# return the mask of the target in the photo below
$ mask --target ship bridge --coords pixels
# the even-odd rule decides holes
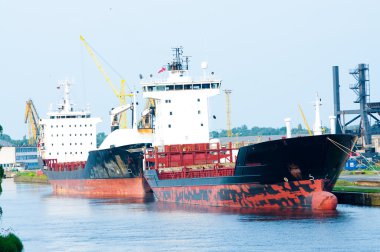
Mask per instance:
[[[184,144],[209,143],[209,119],[208,98],[220,94],[221,84],[221,80],[215,78],[213,74],[209,75],[206,73],[207,63],[202,63],[203,76],[199,81],[195,81],[189,76],[188,65],[188,57],[183,61],[181,48],[174,48],[175,56],[173,62],[168,64],[167,69],[167,78],[158,80],[151,77],[148,80],[141,82],[144,98],[153,99],[156,105],[155,109],[154,138],[154,145],[157,146],[179,144]]]

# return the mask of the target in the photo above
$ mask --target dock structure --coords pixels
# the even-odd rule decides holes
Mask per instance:
[[[334,116],[336,116],[336,133],[350,133],[347,128],[351,124],[359,119],[360,119],[358,130],[352,133],[356,134],[360,137],[362,137],[363,147],[368,148],[372,147],[372,135],[380,133],[380,120],[375,113],[380,114],[380,102],[370,102],[370,90],[369,69],[369,65],[365,64],[359,64],[358,67],[349,72],[354,78],[356,82],[348,87],[356,93],[357,99],[353,102],[360,104],[359,109],[349,110],[341,110],[340,105],[340,94],[339,90],[340,86],[339,79],[339,66],[332,66],[333,76],[333,86],[334,108]],[[346,122],[346,115],[352,115],[355,117]],[[370,119],[371,118],[375,119],[375,124],[371,126]]]

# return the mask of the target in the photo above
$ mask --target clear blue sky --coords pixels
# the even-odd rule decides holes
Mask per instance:
[[[358,63],[368,63],[370,67],[372,101],[380,101],[380,1],[369,1],[326,0],[314,1],[309,0],[291,1],[206,1],[202,0],[120,1],[52,1],[0,0],[0,123],[4,128],[4,132],[17,139],[27,134],[27,128],[24,122],[25,100],[32,98],[41,117],[45,117],[50,104],[58,101],[60,95],[55,87],[58,80],[68,78],[74,80],[73,97],[77,107],[83,108],[90,103],[93,116],[101,116],[103,121],[98,130],[108,132],[108,110],[117,104],[117,100],[92,61],[79,38],[80,33],[116,69],[122,74],[131,88],[140,89],[138,75],[156,74],[158,69],[171,58],[171,47],[182,45],[186,55],[191,55],[191,68],[194,78],[200,75],[200,62],[206,59],[209,63],[209,70],[215,72],[217,76],[223,79],[223,89],[232,89],[232,126],[266,126],[283,127],[285,117],[292,117],[294,126],[303,122],[296,105],[301,104],[310,124],[315,120],[312,103],[317,91],[323,100],[322,116],[323,124],[328,125],[328,116],[333,113],[332,82],[332,65],[340,65],[342,109],[356,108],[354,94],[347,86],[355,81],[348,73],[349,68],[355,68]],[[211,121],[211,130],[226,129],[225,96],[221,95],[210,101],[211,113],[216,115],[217,119]],[[116,85],[120,82],[118,76],[107,69]]]

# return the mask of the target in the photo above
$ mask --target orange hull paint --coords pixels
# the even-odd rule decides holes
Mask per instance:
[[[216,206],[242,208],[272,208],[276,209],[285,208],[309,208],[317,210],[334,210],[337,206],[337,200],[336,196],[329,192],[323,190],[323,180],[317,180],[313,181],[307,180],[302,181],[285,182],[280,184],[266,185],[262,188],[256,184],[251,184],[211,185],[189,186],[167,187],[152,187],[157,198],[162,201],[201,205],[204,206]]]
[[[54,193],[61,195],[70,195],[92,197],[96,198],[107,197],[147,197],[152,195],[152,192],[149,186],[146,182],[144,178],[125,178],[121,179],[89,179],[67,180],[50,180]]]

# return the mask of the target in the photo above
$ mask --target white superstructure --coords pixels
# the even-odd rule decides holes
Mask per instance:
[[[167,70],[168,75],[166,80],[150,80],[142,82],[143,98],[155,99],[156,111],[154,126],[154,145],[158,146],[178,144],[209,143],[209,121],[208,98],[216,95],[220,93],[221,81],[216,79],[211,75],[206,74],[207,63],[202,63],[202,67],[204,72],[202,79],[198,81],[194,81],[188,74],[188,57],[183,62],[182,55],[182,48],[174,48],[175,57],[172,63],[168,64],[168,69],[162,69]]]
[[[41,119],[39,123],[41,132],[39,143],[39,153],[43,159],[56,159],[58,163],[65,162],[86,161],[90,150],[96,149],[96,124],[102,121],[100,118],[92,118],[89,111],[75,111],[70,100],[70,88],[71,84],[68,80],[61,82],[57,88],[63,89],[64,95],[62,104],[60,104],[57,111],[47,112],[47,119]]]

